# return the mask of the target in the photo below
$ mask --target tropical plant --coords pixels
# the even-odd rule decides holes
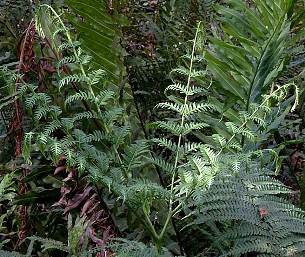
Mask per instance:
[[[168,74],[173,83],[165,89],[166,100],[157,105],[158,120],[147,126],[152,133],[151,140],[144,140],[139,135],[140,128],[138,119],[126,117],[133,103],[125,81],[119,87],[125,68],[121,65],[123,50],[117,44],[122,34],[115,26],[125,24],[124,18],[116,13],[117,2],[112,5],[91,0],[93,16],[87,12],[87,4],[69,0],[68,4],[71,9],[65,14],[80,34],[51,6],[42,4],[37,11],[36,28],[41,36],[38,41],[31,23],[23,40],[23,52],[38,58],[23,58],[17,72],[9,66],[1,68],[9,95],[1,99],[1,108],[8,108],[11,104],[18,103],[17,114],[25,107],[27,120],[31,121],[25,132],[22,147],[17,149],[27,163],[22,165],[25,177],[20,181],[26,190],[18,196],[14,196],[13,204],[38,204],[31,208],[32,216],[42,205],[42,200],[58,197],[45,203],[43,211],[51,215],[56,212],[68,218],[66,238],[48,232],[40,228],[30,235],[25,253],[37,252],[45,254],[52,250],[62,254],[90,256],[106,249],[120,256],[169,256],[173,255],[196,256],[214,255],[223,256],[293,256],[304,253],[305,213],[284,199],[291,191],[275,177],[280,170],[283,150],[287,142],[276,143],[275,136],[288,113],[296,108],[300,90],[294,80],[285,81],[281,79],[290,62],[289,55],[304,32],[299,21],[301,15],[294,7],[295,1],[259,1],[230,0],[214,4],[212,29],[203,21],[197,23],[193,40],[183,43],[186,52],[177,61],[178,66]],[[107,38],[99,43],[109,55],[105,56],[91,43],[92,37],[103,38],[102,34],[95,30],[101,27]],[[111,228],[98,226],[104,216]],[[6,175],[2,184],[10,188]],[[45,222],[52,223],[60,220],[50,218]],[[97,16],[105,16],[104,22],[100,22]],[[42,243],[42,250],[37,246],[36,241]],[[164,3],[160,8],[170,7]],[[21,225],[21,232],[27,231]],[[296,35],[291,38],[292,30]],[[48,165],[39,165],[41,161]]]

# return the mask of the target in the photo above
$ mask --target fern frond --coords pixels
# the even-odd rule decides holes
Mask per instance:
[[[157,121],[153,123],[158,126],[158,127],[168,131],[175,135],[180,135],[181,131],[181,125],[175,122],[171,121]]]
[[[83,91],[79,92],[78,92],[72,95],[70,95],[66,98],[65,103],[65,105],[67,105],[73,102],[81,100],[92,100],[92,96],[93,97],[91,93],[90,92],[86,92]]]
[[[102,106],[108,104],[108,102],[109,100],[114,98],[115,95],[113,91],[107,90],[101,90],[97,96],[96,94],[95,100],[98,105],[98,106]]]
[[[133,169],[141,166],[144,165],[143,157],[149,150],[148,146],[148,142],[144,140],[139,140],[132,144],[131,145],[126,147],[123,156],[123,161],[124,161],[127,172],[131,171]]]
[[[212,111],[216,110],[216,107],[211,104],[199,103],[190,103],[184,104],[180,103],[174,102],[176,103],[166,102],[165,103],[161,103],[156,106],[158,107],[168,109],[174,112],[178,113],[183,116],[189,116],[194,114],[198,112],[201,112]]]
[[[172,151],[172,152],[176,152],[178,147],[177,145],[173,140],[165,138],[154,138],[150,140],[160,146],[164,147]]]
[[[115,147],[117,148],[123,144],[126,139],[128,135],[130,135],[131,128],[128,126],[122,126],[114,129],[114,134],[112,138],[112,141]]]
[[[62,148],[62,144],[56,140],[55,140],[51,143],[51,147],[50,145],[52,159],[54,163],[57,163],[58,160],[64,152],[64,149]]]
[[[11,252],[5,251],[0,249],[0,255],[3,257],[25,257],[28,255],[23,255],[17,252]]]
[[[26,162],[30,164],[31,164],[31,158],[30,156],[32,148],[32,140],[34,136],[34,134],[33,132],[29,132],[25,134],[24,137],[22,144],[22,148],[23,156]]]
[[[180,68],[176,68],[172,69],[171,73],[169,74],[177,73],[181,75],[185,75],[183,76],[188,77],[189,73],[189,69],[186,68],[182,66],[178,67]]]
[[[137,209],[141,207],[145,204],[151,204],[153,200],[166,200],[168,201],[171,197],[171,195],[169,191],[165,189],[161,186],[155,183],[147,181],[141,180],[133,180],[127,188],[122,197],[125,197],[125,201],[136,209]]]
[[[95,118],[99,119],[100,117],[100,115],[94,111],[85,111],[87,112],[76,113],[73,118],[74,121],[76,121],[84,119],[91,119]]]
[[[296,247],[299,241],[302,246],[302,238],[304,238],[305,224],[305,216],[304,212],[293,206],[284,199],[279,196],[283,193],[288,193],[287,189],[282,183],[271,177],[272,173],[268,170],[265,170],[265,175],[259,167],[252,163],[248,171],[243,170],[245,165],[241,165],[238,176],[216,176],[214,182],[207,191],[195,192],[192,204],[196,203],[199,208],[195,224],[199,225],[217,221],[223,222],[224,226],[221,234],[216,237],[213,245],[220,244],[227,248],[227,242],[234,242],[231,248],[225,251],[226,253],[220,256],[229,256],[228,253],[235,255],[250,252],[254,250],[261,254],[266,254],[266,256],[273,256],[278,250],[278,254],[287,252],[288,248]],[[287,237],[295,238],[290,245],[287,245]],[[235,220],[234,224],[229,225],[228,221]],[[278,247],[277,251],[274,247],[269,248],[270,244]],[[257,242],[259,242],[260,248],[258,246]]]
[[[106,74],[104,70],[100,69],[98,69],[93,71],[88,74],[89,82],[90,80],[89,84],[92,85],[96,84],[100,82],[101,78],[105,77]]]
[[[195,86],[191,86],[187,88],[186,86],[178,83],[177,84],[173,84],[169,86],[165,89],[165,95],[169,90],[177,91],[182,94],[183,94],[190,96],[199,93],[205,92],[204,88],[203,87]]]
[[[209,125],[203,122],[192,122],[186,123],[182,126],[178,123],[176,123],[172,121],[156,121],[154,124],[163,129],[167,130],[173,134],[175,135],[179,135],[184,136],[195,130],[201,129],[208,126]]]
[[[38,122],[42,117],[47,118],[49,114],[50,116],[55,115],[52,117],[58,117],[62,112],[61,108],[58,106],[53,106],[55,105],[48,106],[44,104],[43,105],[39,105],[35,108],[34,117],[35,121]]]
[[[91,142],[91,138],[89,134],[88,136],[83,130],[79,129],[74,129],[72,132],[72,134],[75,138],[77,142],[82,143],[86,143]]]
[[[203,147],[203,144],[202,143],[190,142],[185,142],[184,144],[180,146],[179,151],[179,153],[183,156],[185,155],[196,151],[202,147]]]
[[[44,93],[36,93],[28,96],[25,100],[25,102],[26,108],[31,110],[38,103],[42,103],[40,104],[46,106],[51,104],[51,97]]]
[[[72,55],[70,56],[66,56],[61,59],[57,64],[57,70],[64,65],[73,63],[77,62],[78,58]],[[67,83],[69,82],[65,83],[65,84],[69,84]],[[66,43],[69,45],[71,44]]]
[[[166,172],[166,173],[171,175],[173,172],[175,168],[173,164],[169,162],[164,160],[164,159],[156,157],[154,158],[150,158],[146,157],[145,159],[150,162],[156,165],[162,169],[162,171]]]
[[[39,133],[37,136],[36,143],[39,149],[42,153],[45,153],[46,148],[47,144],[50,139],[50,137],[43,133]]]
[[[89,78],[86,76],[82,74],[71,74],[73,75],[66,76],[60,79],[60,80],[58,84],[59,86],[59,90],[63,87],[71,82],[82,82],[86,83],[90,82]]]
[[[121,116],[124,111],[124,109],[122,108],[113,108],[113,109],[106,111],[103,115],[103,122],[106,128],[107,127],[108,127]]]
[[[28,237],[28,239],[33,241],[37,241],[41,243],[42,243],[42,251],[44,252],[50,249],[56,249],[69,253],[71,252],[71,249],[63,243],[64,242],[54,240],[47,238],[47,239],[35,236],[30,236],[32,237]]]
[[[240,256],[243,254],[251,252],[255,252],[269,254],[275,255],[271,254],[275,252],[280,252],[278,248],[277,250],[272,244],[270,244],[269,238],[262,238],[262,241],[258,238],[252,238],[252,241],[250,237],[249,236],[249,240],[245,240],[239,244],[236,245],[233,250],[228,251],[226,254],[221,255],[221,257],[232,256]]]
[[[200,151],[203,157],[204,158],[212,165],[216,163],[217,163],[218,159],[218,156],[216,152],[208,146],[206,145],[204,145],[204,146],[200,148]]]
[[[133,240],[132,241],[125,239],[120,238],[118,239],[112,239],[111,243],[107,245],[113,252],[115,252],[117,257],[155,257],[159,256],[166,257],[170,257],[174,256],[165,248],[162,248],[161,252],[157,255],[155,247],[147,245],[144,244],[144,243]]]
[[[71,49],[76,48],[81,45],[81,42],[76,40],[72,42],[65,42],[58,46],[58,50],[61,51],[67,50]],[[75,59],[74,61],[68,63],[72,63],[76,61]],[[63,64],[66,62],[61,63]],[[62,58],[63,59],[66,57]],[[61,61],[60,59],[60,61],[59,64]]]
[[[72,118],[61,118],[60,121],[64,129],[65,130],[67,131],[72,129],[74,126],[74,121],[76,121]]]
[[[226,122],[225,124],[228,130],[229,131],[233,133],[234,134],[240,134],[244,136],[249,139],[253,140],[255,136],[254,137],[254,133],[247,128],[245,127],[238,127],[235,123],[231,122]]]
[[[60,129],[62,125],[60,121],[56,120],[52,120],[54,121],[49,122],[45,125],[44,132],[43,132],[46,136],[50,136],[56,129]]]

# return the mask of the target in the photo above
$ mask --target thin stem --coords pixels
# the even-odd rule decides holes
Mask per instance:
[[[182,202],[179,203],[177,207],[173,210],[173,206],[174,202],[172,198],[169,201],[169,208],[167,217],[163,228],[160,233],[159,238],[160,242],[161,242],[163,238],[168,227],[172,217],[180,210],[182,206]],[[187,88],[186,92],[190,91],[189,90],[191,81],[191,75],[193,67],[193,63],[196,47],[196,43],[199,30],[200,23],[198,23],[198,25],[195,36],[192,48],[191,60],[189,70],[186,88]],[[179,152],[177,151],[175,158],[174,166],[174,170],[172,175],[170,189],[171,194],[173,194],[174,188],[175,179],[177,171],[179,158]],[[181,120],[180,127],[183,128],[184,126],[186,116],[184,111],[181,116]],[[188,102],[188,98],[189,94],[187,93],[186,93],[184,99],[184,109],[185,111]],[[178,138],[177,149],[179,149],[181,145],[182,139],[182,135],[180,134]],[[187,195],[183,202],[190,196]]]

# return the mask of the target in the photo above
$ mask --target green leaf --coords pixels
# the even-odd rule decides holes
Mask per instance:
[[[120,26],[127,24],[127,20],[123,16],[114,12],[111,16],[108,12],[108,7],[105,1],[93,0],[82,1],[80,0],[68,0],[65,2],[74,13],[81,16],[83,20],[77,18],[69,13],[66,13],[67,18],[73,25],[79,33],[79,39],[82,43],[82,47],[89,55],[93,57],[93,63],[94,68],[105,70],[108,78],[115,89],[120,82],[122,81],[122,76],[125,72],[123,61],[124,50],[119,44],[119,40],[122,36],[120,29]]]
[[[54,201],[60,197],[60,190],[56,188],[54,189],[46,189],[38,192],[33,190],[23,195],[16,196],[14,199],[13,204],[18,205],[30,205],[38,203],[44,203],[44,204],[48,203],[52,203],[52,199]]]

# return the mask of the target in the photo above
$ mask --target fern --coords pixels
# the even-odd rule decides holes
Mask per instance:
[[[132,124],[127,120],[124,108],[117,108],[124,92],[118,86],[123,70],[120,64],[121,51],[112,53],[112,45],[118,32],[114,25],[117,21],[110,19],[105,4],[91,0],[92,12],[105,18],[111,25],[109,30],[103,26],[104,34],[95,28],[101,27],[101,22],[94,16],[90,16],[85,11],[88,4],[70,0],[68,4],[73,12],[84,15],[85,21],[73,20],[76,29],[92,36],[96,34],[105,40],[100,42],[111,56],[108,62],[88,44],[91,37],[77,39],[58,14],[50,7],[44,5],[38,10],[37,29],[46,38],[57,68],[57,74],[51,74],[50,79],[57,90],[49,92],[38,92],[37,87],[18,80],[20,85],[13,97],[25,98],[25,106],[39,126],[33,131],[25,134],[23,145],[23,157],[30,164],[32,149],[36,147],[55,164],[64,156],[67,168],[73,167],[81,178],[88,177],[88,183],[93,183],[106,193],[102,196],[113,205],[113,213],[126,211],[137,228],[131,236],[148,243],[124,240],[108,245],[119,256],[171,256],[163,246],[180,235],[174,221],[178,221],[180,227],[186,223],[187,236],[194,230],[193,240],[201,231],[203,239],[207,234],[212,243],[209,249],[222,256],[239,256],[250,253],[271,256],[287,256],[304,251],[304,213],[287,202],[282,196],[289,194],[290,190],[274,178],[274,172],[278,167],[278,154],[282,148],[263,149],[272,138],[272,131],[281,123],[286,113],[294,109],[298,101],[299,90],[293,83],[278,85],[277,81],[289,60],[285,55],[285,48],[291,46],[287,39],[293,20],[289,18],[288,12],[293,6],[293,1],[252,1],[250,7],[242,0],[230,0],[225,4],[214,3],[214,8],[217,12],[213,29],[207,32],[202,21],[198,23],[194,40],[190,41],[177,69],[171,71],[172,84],[164,91],[168,100],[157,105],[165,114],[166,119],[155,122],[154,126],[158,128],[157,137],[151,140],[155,152],[150,152],[150,146],[146,140],[136,139]],[[79,217],[73,227],[70,214],[68,245],[47,239],[34,237],[29,240],[40,241],[44,250],[58,249],[73,255],[93,254],[97,249],[87,251],[89,221]],[[80,253],[78,245],[82,236],[86,239]],[[287,98],[290,88],[294,88],[296,97]],[[161,8],[177,6],[173,2],[162,4]],[[209,9],[212,5],[211,1],[203,1]],[[202,254],[195,250],[188,255]],[[156,216],[161,205],[160,218]],[[178,23],[187,19],[179,17]],[[180,220],[180,215],[186,215],[184,220]],[[134,231],[133,224],[126,224]],[[40,19],[45,14],[46,20]],[[72,20],[70,12],[67,17]],[[89,51],[93,57],[87,56]],[[123,17],[115,14],[118,19]]]
[[[113,243],[108,244],[109,248],[115,252],[116,252],[116,256],[121,257],[145,257],[157,257],[155,256],[169,257],[173,255],[166,249],[162,249],[162,253],[156,254],[154,247],[145,245],[142,242],[132,241],[124,239],[113,239]]]
[[[65,252],[69,254],[68,256],[91,256],[91,254],[101,251],[101,249],[93,249],[87,250],[88,236],[88,228],[90,225],[90,221],[86,220],[86,216],[80,217],[82,218],[77,217],[73,226],[72,221],[72,217],[69,213],[68,218],[68,245],[56,240],[52,240],[48,238],[47,239],[35,236],[28,237],[32,244],[35,241],[42,243],[42,252],[48,252],[48,250],[52,250],[57,249],[61,251]],[[82,239],[82,247],[79,246]],[[27,254],[31,254],[32,248],[29,253]]]
[[[220,221],[223,226],[223,232],[216,238],[211,247],[221,244],[224,249],[227,248],[226,253],[220,256],[239,256],[244,253],[254,252],[268,254],[265,256],[289,256],[289,248],[293,249],[297,253],[298,251],[303,252],[303,248],[297,248],[298,243],[304,240],[304,235],[305,217],[303,212],[279,196],[285,194],[289,194],[290,190],[281,183],[273,178],[269,177],[270,171],[266,170],[266,174],[262,173],[259,168],[253,167],[246,172],[241,170],[238,177],[232,176],[218,176],[210,187],[208,191],[196,192],[190,205],[196,205],[198,208],[195,215],[197,216],[194,223],[201,226],[210,222]],[[229,242],[234,242],[230,249],[227,244]],[[232,220],[236,221],[233,223],[227,223]],[[287,238],[291,238],[290,242]]]
[[[17,257],[26,256],[28,255],[23,255],[17,252],[10,252],[2,250],[0,250],[0,252],[1,256],[6,257]]]

